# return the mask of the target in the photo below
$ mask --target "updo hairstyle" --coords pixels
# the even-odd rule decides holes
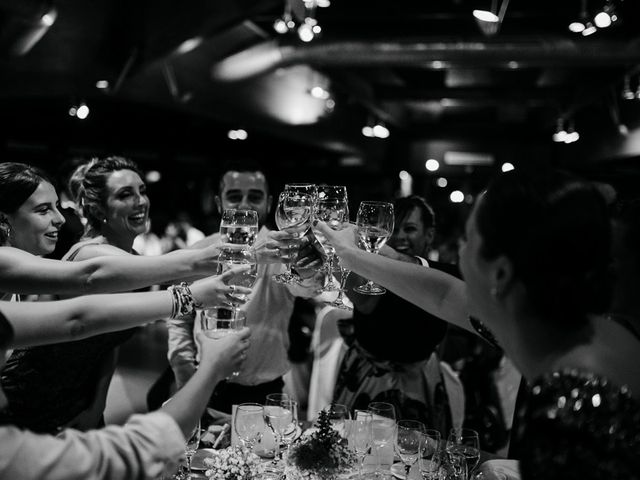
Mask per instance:
[[[477,227],[482,239],[481,255],[489,260],[503,254],[513,262],[514,275],[524,283],[531,309],[543,318],[555,321],[583,323],[588,313],[602,313],[608,308],[611,296],[610,254],[611,238],[610,218],[605,200],[593,185],[562,172],[547,170],[533,173],[519,170],[502,174],[490,185],[477,211]]]
[[[144,178],[136,163],[123,157],[113,156],[102,159],[93,159],[77,168],[69,179],[69,190],[75,201],[82,209],[83,214],[87,221],[88,228],[99,232],[104,217],[99,212],[106,207],[107,199],[107,182],[109,177],[113,172],[123,170],[132,170],[142,178]]]
[[[417,208],[420,214],[421,219],[425,229],[435,227],[435,214],[432,208],[423,197],[416,195],[411,195],[411,196],[400,198],[394,202],[395,218],[398,225],[407,217],[411,214],[415,207]]]

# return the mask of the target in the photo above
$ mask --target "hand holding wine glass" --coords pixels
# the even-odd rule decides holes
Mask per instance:
[[[394,208],[392,204],[387,202],[363,201],[360,205],[357,215],[356,222],[356,229],[362,248],[371,253],[378,253],[379,249],[384,245],[393,232],[394,224]],[[371,281],[367,281],[365,284],[355,287],[354,290],[361,294],[372,295],[379,295],[385,293],[387,290]]]

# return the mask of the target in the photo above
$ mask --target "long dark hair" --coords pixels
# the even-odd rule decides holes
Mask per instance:
[[[53,182],[47,174],[42,170],[36,167],[21,163],[13,162],[4,162],[0,164],[0,212],[7,214],[14,214],[34,192],[43,181],[53,185]],[[0,243],[4,244],[8,241],[9,231],[10,229],[5,218],[0,218]]]
[[[542,172],[513,171],[500,175],[488,188],[477,211],[477,226],[482,239],[481,255],[489,259],[505,254],[513,264],[515,274],[525,286],[532,309],[543,317],[560,321],[583,322],[587,313],[602,313],[608,308],[611,296],[610,259],[611,233],[610,215],[604,198],[594,185],[563,172],[547,170]]]

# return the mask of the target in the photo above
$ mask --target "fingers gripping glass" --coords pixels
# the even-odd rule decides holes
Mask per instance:
[[[377,254],[380,249],[386,242],[393,232],[394,226],[394,208],[392,204],[385,202],[363,201],[359,207],[356,220],[356,229],[359,240],[359,246],[368,252]],[[387,291],[382,287],[369,280],[364,284],[353,288],[356,292],[367,295],[379,295],[383,294]]]
[[[300,185],[286,185],[284,190],[279,196],[278,202],[275,215],[275,221],[278,229],[286,231],[294,235],[297,241],[305,235],[310,226],[313,207],[316,199],[317,193],[315,185],[308,184]],[[287,268],[285,272],[274,276],[274,280],[280,283],[289,284],[297,280],[291,269],[295,246],[289,246],[287,253]]]
[[[246,312],[227,306],[215,307],[203,310],[200,319],[203,333],[210,338],[217,339],[224,337],[228,334],[242,330],[246,324]],[[231,376],[236,377],[241,373],[238,371],[234,371]]]

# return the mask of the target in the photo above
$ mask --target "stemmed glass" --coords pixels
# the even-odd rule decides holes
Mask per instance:
[[[290,233],[294,234],[297,239],[302,238],[310,227],[313,207],[316,199],[317,193],[315,185],[307,184],[294,185],[285,185],[285,189],[279,196],[275,217],[275,221],[279,230],[285,230]],[[292,265],[291,252],[289,249],[288,255],[289,259],[286,265],[286,271],[273,277],[276,282],[287,284],[291,283],[295,278],[291,270]]]
[[[466,470],[470,477],[479,462],[480,456],[480,449],[479,436],[478,432],[472,429],[464,428],[459,429],[451,429],[447,441],[446,448],[447,454],[455,454],[463,456],[466,462]]]
[[[280,446],[293,421],[293,408],[292,401],[287,394],[277,393],[267,395],[264,407],[264,415],[265,421],[274,434],[275,440],[275,445],[276,449],[273,463],[278,464],[281,458]]]
[[[439,431],[434,429],[427,429],[423,434],[423,441],[419,463],[420,472],[424,480],[437,480],[437,476],[442,460],[440,453],[446,454],[440,449],[441,439],[441,435]]]
[[[373,417],[372,413],[364,410],[355,410],[354,415],[354,420],[352,421],[349,436],[349,444],[355,452],[359,462],[358,478],[363,479],[363,465],[365,457],[370,451],[373,438],[372,429],[372,421]]]
[[[186,478],[190,478],[192,472],[191,467],[191,463],[192,459],[198,448],[200,442],[201,436],[201,425],[199,420],[187,440],[185,447],[186,468],[187,468]]]
[[[328,408],[329,419],[333,429],[339,433],[342,438],[348,438],[348,429],[347,422],[350,418],[349,410],[345,405],[333,403]]]
[[[344,296],[346,292],[345,286],[348,277],[351,272],[350,270],[344,267],[342,262],[338,257],[338,264],[341,274],[340,282],[337,296],[332,302],[328,302],[327,305],[344,310],[351,311],[354,309],[352,307],[344,303]]]
[[[373,415],[372,423],[373,441],[376,451],[377,462],[376,471],[376,476],[379,477],[382,475],[382,461],[381,457],[386,446],[390,445],[393,440],[396,426],[396,418],[395,409],[392,404],[384,402],[373,402],[368,404],[368,409]]]
[[[238,405],[234,419],[234,428],[239,438],[247,449],[252,450],[254,446],[261,438],[265,429],[264,410],[262,405],[255,403],[244,403]]]
[[[313,211],[313,216],[314,220],[320,220],[324,222],[333,230],[339,230],[343,228],[344,222],[348,222],[348,202],[346,186],[318,186],[318,190],[317,199]],[[325,251],[327,255],[326,271],[328,280],[327,284],[323,287],[322,291],[334,291],[340,287],[333,280],[333,273],[335,257],[335,249],[322,233],[317,229],[312,226],[313,233]]]
[[[424,439],[423,435],[426,431],[426,427],[422,422],[411,420],[399,420],[396,425],[395,450],[403,463],[405,468],[405,478],[408,479],[411,468],[417,462],[421,452]]]
[[[282,441],[286,448],[287,454],[289,453],[290,447],[296,437],[298,425],[298,402],[294,400],[286,400],[284,404],[285,408],[288,405],[291,412],[291,417],[290,422],[287,426],[282,438]]]
[[[360,242],[360,246],[370,253],[377,253],[386,242],[393,232],[394,226],[394,208],[392,204],[387,202],[367,201],[362,201],[359,207],[356,220],[356,229]],[[354,290],[359,293],[369,295],[380,295],[385,293],[387,290],[370,280],[364,284],[354,287]]]

